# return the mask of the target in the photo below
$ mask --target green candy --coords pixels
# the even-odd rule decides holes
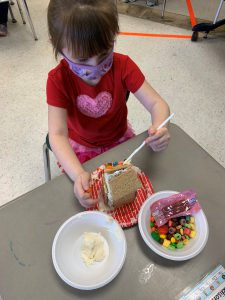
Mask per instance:
[[[176,240],[180,240],[181,238],[181,234],[177,233],[174,235],[174,237]]]
[[[187,235],[185,235],[185,238],[189,240],[191,238]]]
[[[176,248],[173,244],[170,244],[168,248],[168,249],[173,250],[177,249]]]
[[[191,227],[191,225],[186,223],[184,226],[190,229]]]
[[[152,228],[154,226],[154,222],[150,222],[150,228]]]
[[[177,244],[177,248],[180,249],[184,247],[184,246],[183,242],[178,242]]]
[[[190,221],[190,216],[186,216],[186,221]]]
[[[155,232],[151,232],[151,234],[152,238],[158,242],[159,242],[160,238],[159,234],[158,233],[154,231]]]

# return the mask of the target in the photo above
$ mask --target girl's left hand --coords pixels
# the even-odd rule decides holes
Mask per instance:
[[[170,139],[170,135],[168,129],[165,127],[162,128],[158,130],[153,126],[152,126],[148,129],[149,137],[144,141],[156,152],[161,151],[166,149],[168,145]]]

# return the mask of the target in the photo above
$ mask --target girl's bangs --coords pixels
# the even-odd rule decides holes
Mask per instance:
[[[79,18],[76,17],[76,19],[70,20],[69,25],[64,27],[68,29],[67,30],[65,35],[66,45],[70,51],[74,58],[75,57],[84,58],[88,58],[99,54],[105,51],[107,51],[112,47],[114,43],[115,37],[118,31],[118,28],[113,28],[107,24],[102,24],[106,22],[99,22],[99,20],[88,22],[89,19],[87,17],[86,22],[80,22]]]

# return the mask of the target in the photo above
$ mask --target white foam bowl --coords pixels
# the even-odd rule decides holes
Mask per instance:
[[[90,290],[99,288],[105,285],[114,279],[121,269],[124,263],[126,255],[127,247],[125,236],[123,231],[119,224],[110,216],[104,213],[96,211],[85,211],[77,214],[66,221],[59,229],[55,236],[52,247],[52,260],[56,271],[63,281],[75,288],[83,290]],[[81,257],[81,244],[83,232],[92,232],[101,233],[102,236],[105,242],[106,256],[102,262],[94,262],[92,265],[88,266],[84,263]]]
[[[151,213],[150,208],[151,204],[159,199],[167,197],[177,193],[178,192],[172,191],[162,191],[154,194],[147,199],[143,204],[140,210],[138,220],[138,224],[141,235],[146,244],[150,247],[149,248],[159,255],[170,260],[181,261],[187,260],[193,258],[201,252],[205,246],[208,239],[208,223],[205,215],[202,209],[197,214],[193,215],[195,218],[196,232],[196,236],[192,239],[190,239],[188,244],[181,249],[170,250],[164,247],[153,239],[151,236],[151,232],[149,224],[150,224],[150,217]]]

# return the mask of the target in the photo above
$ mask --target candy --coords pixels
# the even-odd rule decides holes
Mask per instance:
[[[192,231],[188,228],[184,228],[184,234],[189,236],[191,232]]]
[[[158,233],[154,231],[155,232],[151,232],[151,235],[154,240],[159,241],[160,239],[160,237]]]
[[[180,249],[184,247],[184,246],[183,242],[178,242],[177,244],[177,248]]]
[[[171,239],[171,243],[175,243],[176,241],[176,240],[173,236]]]
[[[185,225],[186,223],[186,219],[182,218],[180,221],[181,226],[182,225]]]
[[[158,229],[158,233],[161,234],[167,234],[168,232],[168,226],[166,225],[162,225],[164,226],[160,226]]]
[[[112,165],[108,165],[107,164],[106,169],[108,169],[108,170],[113,168]]]
[[[170,239],[174,236],[171,234],[167,234],[166,238],[167,236],[167,239],[171,240]]]
[[[188,239],[184,239],[183,241],[184,245],[186,245],[190,242],[189,241]]]
[[[191,224],[185,224],[186,229],[187,228],[191,228]]]
[[[90,187],[84,192],[91,194],[92,192],[92,187]]]
[[[162,246],[164,242],[164,239],[162,238],[160,238],[159,242]]]
[[[169,233],[172,234],[176,232],[176,228],[172,227],[169,228]]]
[[[170,244],[168,248],[168,249],[173,250],[177,249],[176,248],[176,246],[172,244]]]
[[[196,233],[193,229],[190,233],[190,237],[193,238],[196,236]]]
[[[150,226],[151,228],[154,227],[154,222],[150,222]]]
[[[196,236],[195,225],[194,226],[195,221],[194,217],[190,216],[180,217],[170,219],[167,223],[162,226],[159,227],[156,225],[154,217],[151,214],[149,225],[152,238],[163,246],[170,250],[182,249],[184,246],[188,244],[190,239],[195,237]]]
[[[195,223],[195,221],[194,217],[190,217],[190,223]]]
[[[177,233],[174,235],[174,237],[177,241],[181,239],[181,234]]]
[[[116,161],[112,163],[113,166],[117,166],[118,164],[118,162]]]
[[[168,247],[169,246],[171,242],[169,240],[165,239],[164,240],[163,245],[164,247]]]
[[[166,237],[166,235],[164,234],[160,234],[160,238],[165,239]]]
[[[153,216],[151,216],[150,219],[151,222],[154,222],[155,220]]]

